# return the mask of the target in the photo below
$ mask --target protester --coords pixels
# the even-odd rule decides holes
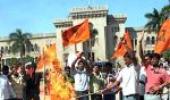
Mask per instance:
[[[151,60],[152,58],[151,54],[146,54],[144,57],[143,61],[141,65],[139,77],[139,100],[144,100],[145,88],[146,83],[147,79],[145,68],[145,66],[149,66],[147,65],[151,64]]]
[[[64,77],[66,81],[72,83],[70,84],[74,84],[74,80],[73,76],[72,76],[70,71],[70,67],[66,66],[64,69]]]
[[[110,84],[114,82],[116,80],[114,74],[116,73],[113,73],[112,68],[112,64],[110,62],[106,62],[103,67],[103,72],[104,70],[105,76],[106,76],[104,82],[105,80],[105,87]],[[105,93],[104,94],[104,100],[115,100],[115,95],[113,91],[114,90],[111,90]]]
[[[162,95],[161,96],[162,100],[169,100],[170,98],[170,85],[168,85],[164,87],[163,90]],[[169,81],[170,79],[170,67],[168,66],[165,67],[164,65],[165,70],[166,70],[169,77]]]
[[[2,75],[0,75],[0,100],[8,100],[16,98],[16,95],[13,90],[10,83],[9,84],[8,75],[9,71],[9,67],[4,65],[2,68]]]
[[[111,89],[115,89],[120,83],[120,87],[122,88],[123,97],[123,100],[137,100],[137,97],[138,93],[137,94],[138,86],[138,79],[139,69],[138,67],[140,66],[136,66],[134,63],[133,58],[134,60],[134,55],[132,53],[128,53],[128,51],[124,56],[125,63],[126,65],[120,72],[116,80],[113,84],[108,85],[107,88],[102,91],[103,92],[104,92]]]
[[[148,55],[148,59],[145,59],[145,57],[143,57],[143,53],[142,50],[143,52],[142,42],[144,35],[144,31],[143,33],[142,31],[141,36],[138,43],[138,47],[137,51],[139,51],[138,54],[139,54],[139,58],[140,58],[145,62],[144,65],[145,69],[144,67],[146,74],[146,79],[147,79],[145,83],[145,94],[144,99],[147,100],[161,100],[161,96],[163,87],[167,86],[168,85],[168,81],[166,80],[170,80],[168,78],[168,76],[166,72],[163,68],[160,67],[164,65],[159,63],[162,62],[164,63],[165,61],[163,58],[161,62],[160,59],[161,58],[160,54],[154,53],[153,52],[152,57],[149,57]]]
[[[16,99],[19,100],[23,100],[23,93],[24,91],[23,90],[25,86],[25,82],[24,78],[25,76],[25,72],[22,65],[21,64],[17,64],[19,65],[15,66],[15,70],[11,76],[11,80],[12,86],[16,94]]]
[[[169,83],[166,81],[168,78],[167,74],[166,73],[164,69],[163,71],[161,67],[160,69],[159,61],[160,59],[160,55],[155,53],[154,52],[152,59],[152,64],[151,64],[147,66],[145,66],[146,70],[146,72],[147,78],[145,92],[146,90],[145,96],[145,100],[161,100],[161,92],[163,88],[164,87]]]
[[[104,86],[104,80],[101,75],[100,68],[98,65],[94,65],[93,70],[93,72],[90,77],[90,89],[91,93],[96,93],[92,95],[92,100],[102,100],[102,96],[99,92],[99,90],[101,90]]]
[[[36,66],[31,62],[29,62],[25,64],[26,78],[25,76],[26,85],[25,89],[24,100],[33,100],[31,99],[36,100],[40,100],[39,94],[40,92],[40,87],[39,89],[40,85],[40,80],[42,76],[40,73],[35,73]]]
[[[75,80],[74,86],[75,90],[78,100],[88,100],[88,96],[87,93],[88,95],[89,86],[89,82],[90,78],[88,73],[86,69],[88,67],[87,63],[83,57],[82,59],[82,53],[79,53],[77,56],[77,57],[73,63],[72,64],[71,68],[74,72],[74,82]],[[82,95],[86,95],[87,96],[85,96]],[[80,96],[84,96],[83,97],[82,97]]]

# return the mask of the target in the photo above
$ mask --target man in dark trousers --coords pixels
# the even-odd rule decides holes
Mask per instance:
[[[26,74],[25,76],[26,86],[24,89],[24,100],[40,100],[39,93],[40,95],[40,88],[39,90],[40,85],[40,81],[42,76],[40,73],[36,73],[35,71],[36,67],[36,65],[31,62],[29,62],[25,64],[25,68]]]

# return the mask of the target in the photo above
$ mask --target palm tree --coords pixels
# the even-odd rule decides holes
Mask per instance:
[[[144,26],[151,31],[156,32],[158,32],[160,29],[161,25],[165,19],[164,20],[163,14],[156,9],[154,8],[153,12],[151,13],[149,13],[145,14],[145,17],[149,20],[147,24]]]
[[[164,19],[168,19],[166,18],[170,17],[170,4],[169,4],[165,6],[161,9],[161,13],[163,14]]]
[[[24,57],[26,52],[31,52],[33,48],[33,46],[30,40],[30,38],[33,36],[29,33],[24,33],[20,30],[22,29],[16,29],[16,32],[10,33],[9,37],[10,41],[8,42],[12,43],[11,48],[12,53],[16,54],[14,53],[20,53],[20,57]]]

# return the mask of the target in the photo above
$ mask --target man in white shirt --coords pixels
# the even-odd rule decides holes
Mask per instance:
[[[134,63],[134,59],[135,59],[133,55],[134,54],[126,53],[124,57],[125,63],[126,65],[125,66],[120,72],[116,80],[116,82],[114,82],[114,83],[107,86],[107,88],[102,91],[102,92],[106,91],[110,89],[112,89],[120,85],[120,86],[122,90],[123,96],[123,100],[137,100],[138,91],[137,93],[138,88],[138,84],[139,70],[139,66],[135,64]]]
[[[77,56],[76,60],[72,63],[72,68],[71,68],[74,72],[74,86],[78,100],[88,100],[88,96],[84,96],[82,95],[87,95],[88,93],[89,88],[89,84],[90,78],[87,72],[88,72],[87,69],[88,66],[86,61],[84,61],[86,60],[82,58],[82,53],[79,53]],[[81,97],[82,96],[84,97]]]
[[[9,67],[7,66],[3,66],[2,71],[2,73],[4,74],[0,75],[0,100],[7,100],[16,98],[16,96],[10,84],[7,76],[9,72]]]

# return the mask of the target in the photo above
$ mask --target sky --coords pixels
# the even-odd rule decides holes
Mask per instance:
[[[142,26],[146,24],[147,20],[144,16],[145,14],[153,11],[153,7],[159,10],[164,6],[168,4],[168,0],[0,0],[0,37],[8,36],[10,33],[14,32],[18,28],[22,30],[24,32],[28,32],[33,34],[46,33],[53,33],[57,30],[56,29],[53,24],[57,18],[67,18],[68,15],[71,8],[76,7],[87,7],[88,5],[95,6],[106,5],[109,9],[109,14],[124,14],[127,16],[127,20],[125,24],[128,27],[137,27]]]

